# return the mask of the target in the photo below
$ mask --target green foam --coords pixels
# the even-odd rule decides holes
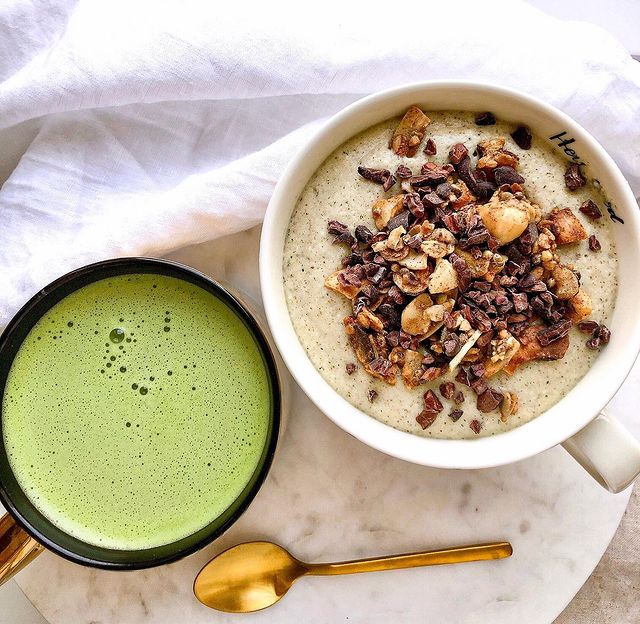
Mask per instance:
[[[69,295],[45,314],[26,337],[10,369],[2,405],[3,436],[10,463],[18,482],[37,509],[62,530],[90,544],[116,549],[137,550],[170,543],[192,534],[213,521],[235,501],[253,475],[267,442],[271,407],[269,378],[260,350],[246,326],[223,301],[203,289],[177,278],[137,273],[100,280]]]

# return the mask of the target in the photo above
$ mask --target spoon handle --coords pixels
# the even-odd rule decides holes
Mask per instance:
[[[429,551],[334,563],[308,564],[307,574],[316,575],[336,575],[409,568],[436,565],[506,558],[512,555],[512,545],[508,542],[489,543],[465,546]]]

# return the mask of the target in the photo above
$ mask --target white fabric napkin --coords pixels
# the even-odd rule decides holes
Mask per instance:
[[[268,3],[144,0],[4,0],[0,5],[0,174],[5,181],[0,190],[0,324],[4,324],[28,297],[53,278],[76,266],[106,257],[133,254],[157,255],[259,224],[274,184],[285,163],[326,117],[362,95],[394,85],[427,79],[466,78],[513,86],[557,105],[589,129],[613,156],[640,195],[640,66],[605,32],[591,25],[555,20],[515,0],[406,3]]]

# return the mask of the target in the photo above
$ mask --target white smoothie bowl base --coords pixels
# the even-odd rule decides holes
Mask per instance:
[[[395,457],[433,467],[463,469],[492,467],[521,460],[561,443],[600,484],[612,491],[622,491],[640,472],[640,444],[616,421],[600,413],[627,376],[640,350],[640,317],[637,313],[640,299],[640,220],[637,203],[625,179],[611,158],[594,138],[576,122],[555,108],[532,97],[507,88],[464,81],[416,83],[384,91],[357,101],[334,116],[289,163],[276,186],[265,216],[260,247],[260,280],[266,315],[276,344],[290,372],[315,405],[340,427],[368,445]],[[568,161],[573,159],[586,164],[587,177],[599,180],[611,205],[608,218],[616,217],[612,224],[619,260],[619,290],[610,327],[612,334],[610,342],[581,381],[554,406],[530,422],[504,433],[475,439],[451,440],[423,437],[395,429],[362,412],[339,395],[322,377],[306,355],[292,324],[285,298],[282,269],[284,244],[291,215],[308,180],[330,154],[345,141],[377,123],[403,114],[412,103],[426,110],[447,110],[492,111],[500,120],[530,126],[536,140],[545,140],[564,153]]]

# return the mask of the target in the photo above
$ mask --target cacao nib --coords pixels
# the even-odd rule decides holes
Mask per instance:
[[[355,238],[360,242],[366,245],[370,243],[373,236],[372,232],[370,230],[367,226],[363,225],[358,225],[355,229]]]
[[[488,388],[488,384],[484,378],[481,377],[476,379],[471,382],[471,387],[474,392],[478,395],[480,395],[486,392]]]
[[[460,143],[455,143],[451,148],[449,152],[449,159],[452,164],[457,165],[465,158],[468,157],[468,150],[464,144]]]
[[[421,234],[416,234],[408,237],[404,241],[404,245],[414,250],[419,250],[423,241]]]
[[[421,175],[414,176],[410,179],[411,187],[420,188],[429,186],[434,187],[441,183],[446,181],[447,174],[444,170],[441,169],[437,170],[431,170]]]
[[[396,305],[402,305],[405,301],[405,297],[401,290],[394,284],[389,290],[387,294],[388,298]]]
[[[427,155],[435,155],[437,152],[437,147],[435,141],[430,138],[426,140],[426,144],[424,149],[424,153]]]
[[[513,293],[512,299],[514,306],[514,312],[518,313],[526,311],[529,307],[529,304],[527,296],[525,293]]]
[[[453,422],[457,422],[462,416],[463,415],[463,411],[459,409],[452,409],[449,414],[449,419],[450,417]]]
[[[452,358],[460,351],[461,345],[459,337],[455,334],[450,334],[443,342],[443,346],[444,352],[447,357]]]
[[[437,186],[435,190],[436,194],[444,200],[448,199],[452,192],[452,185],[447,182],[443,182]]]
[[[528,150],[531,148],[532,140],[532,135],[528,127],[524,125],[520,125],[510,134],[516,144],[523,150]]]
[[[389,220],[386,226],[387,230],[390,232],[399,227],[403,227],[407,232],[409,228],[409,219],[410,213],[408,210],[404,210]]]
[[[327,229],[328,233],[335,236],[333,243],[343,243],[351,246],[355,243],[355,239],[351,234],[347,226],[336,220],[329,220]]]
[[[500,392],[492,388],[487,388],[484,392],[477,397],[477,406],[478,410],[484,413],[490,412],[498,408],[503,398],[503,394]]]
[[[570,320],[566,319],[555,324],[548,328],[540,330],[537,334],[537,338],[542,346],[546,346],[555,341],[568,335],[569,331],[572,327],[572,323]]]
[[[492,325],[491,320],[486,313],[479,309],[474,311],[473,316],[473,320],[470,322],[472,326],[482,332],[486,332],[492,330]]]
[[[384,191],[386,192],[390,190],[395,184],[397,180],[396,179],[394,175],[389,175],[384,182],[382,186]]]
[[[459,405],[463,403],[465,399],[465,397],[462,391],[457,391],[454,395],[453,399],[455,403]]]
[[[411,178],[413,174],[410,168],[404,165],[399,165],[397,169],[395,174],[398,178],[402,179],[406,179]]]
[[[495,332],[491,331],[486,332],[481,334],[481,335],[477,340],[475,344],[476,347],[481,348],[487,346],[493,338]]]
[[[475,432],[473,433],[479,434],[482,428],[482,424],[476,419],[475,419],[470,422],[470,428]]]
[[[400,327],[400,313],[393,305],[386,303],[379,305],[376,311],[377,315],[382,318],[384,324],[387,329],[391,328]]]
[[[470,374],[469,369],[464,367],[460,367],[455,377],[455,380],[464,385],[469,386],[471,385],[471,378]]]
[[[370,281],[375,285],[378,285],[385,277],[388,271],[386,267],[373,263],[368,263],[363,265],[366,277]]]
[[[404,208],[409,210],[418,221],[424,217],[424,207],[421,198],[419,194],[415,192],[409,192],[404,195],[403,204]]]
[[[422,198],[422,203],[425,209],[436,209],[440,207],[445,201],[439,197],[435,192],[431,192],[427,194]]]
[[[606,344],[610,342],[611,332],[608,327],[603,324],[601,324],[598,330],[598,337],[602,343]]]
[[[493,194],[496,188],[494,184],[489,181],[478,181],[475,186],[476,187],[472,190],[480,202],[483,203],[487,202]]]
[[[586,181],[582,174],[580,169],[580,165],[576,163],[570,163],[568,166],[564,175],[565,184],[570,191],[574,191],[586,184]]]
[[[358,173],[365,179],[382,185],[384,185],[392,175],[388,169],[370,168],[359,166],[357,169]]]
[[[470,370],[471,374],[475,377],[482,377],[484,376],[486,372],[484,364],[481,362],[470,365]]]
[[[348,375],[352,375],[355,371],[356,369],[356,365],[353,363],[347,363],[346,366],[346,371]]]
[[[601,211],[597,205],[590,198],[584,202],[580,206],[579,210],[589,218],[595,220],[599,219],[603,216]]]
[[[592,320],[585,320],[587,321],[582,321],[577,324],[578,329],[583,332],[587,334],[592,334],[599,329],[599,324]]]
[[[452,381],[442,383],[439,387],[439,390],[442,396],[446,399],[451,400],[455,394],[456,388]]]
[[[367,395],[369,402],[373,403],[376,398],[377,398],[378,394],[375,390],[369,390]]]
[[[591,251],[593,251],[597,252],[601,250],[601,244],[600,242],[595,235],[590,235],[588,241],[588,246]]]
[[[428,428],[435,420],[437,416],[443,409],[443,405],[432,390],[429,390],[423,394],[424,405],[424,409],[416,418],[419,425],[424,429]]]
[[[535,223],[530,223],[518,239],[519,250],[526,256],[531,255],[534,243],[535,243],[539,235],[538,229]]]
[[[586,345],[589,349],[594,350],[599,350],[600,344],[600,338],[596,336],[591,338],[586,341]]]
[[[515,184],[513,183],[522,184],[526,180],[519,174],[516,171],[513,167],[507,166],[499,166],[494,169],[494,180],[497,185],[500,186],[504,184]]]
[[[476,125],[482,126],[486,126],[495,125],[496,121],[496,118],[493,113],[489,112],[484,112],[476,115],[475,120]]]
[[[353,252],[342,258],[341,262],[343,269],[349,266],[353,266],[358,264],[362,264],[364,261],[361,253]]]
[[[428,427],[432,425],[436,418],[438,414],[424,410],[416,417],[416,420],[423,430],[427,429]]]
[[[468,288],[473,275],[466,262],[461,257],[454,253],[449,255],[449,259],[457,275],[458,283],[458,287],[461,292],[465,292]]]
[[[426,366],[430,366],[434,364],[435,360],[434,356],[429,352],[426,352],[422,360],[422,364]]]

